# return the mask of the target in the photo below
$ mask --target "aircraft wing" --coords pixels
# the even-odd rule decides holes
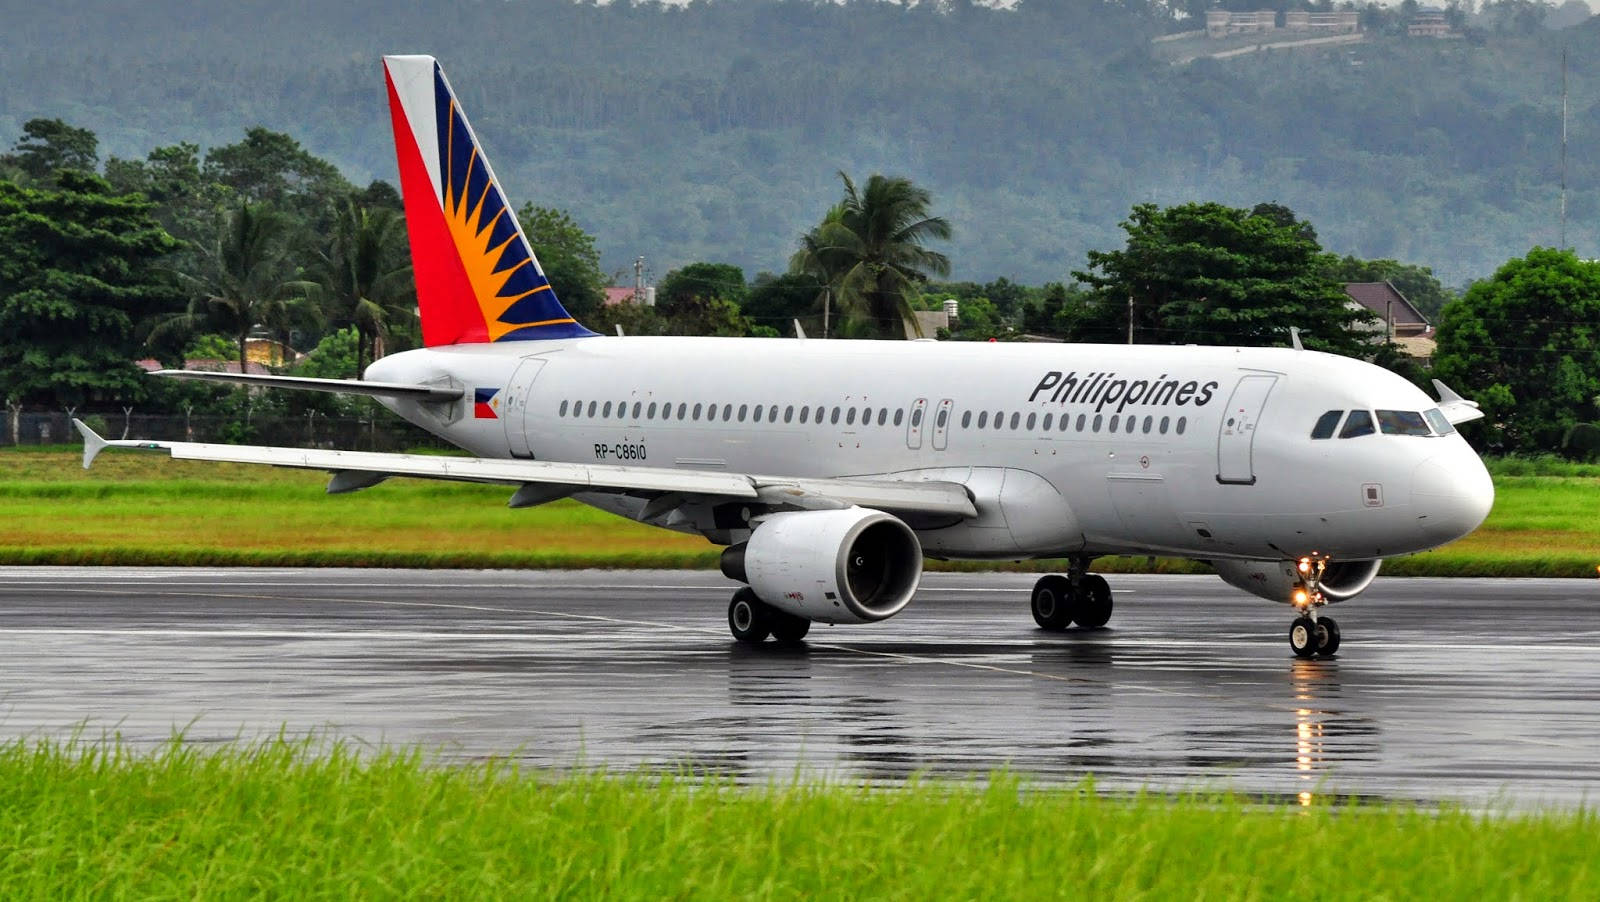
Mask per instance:
[[[274,388],[363,395],[375,397],[395,397],[427,402],[448,402],[461,398],[464,389],[430,385],[313,378],[274,375],[188,370],[157,370],[152,375],[179,379],[237,384]]]
[[[243,463],[329,471],[335,475],[328,488],[330,494],[367,487],[390,477],[410,477],[520,486],[512,506],[523,506],[579,492],[611,492],[667,499],[670,507],[689,499],[726,500],[747,499],[756,504],[821,509],[859,505],[893,512],[976,518],[976,507],[966,488],[958,483],[874,478],[795,478],[697,470],[539,461],[143,440],[105,440],[76,418],[73,422],[85,441],[83,464],[86,470],[104,448],[166,451],[174,459]]]
[[[1433,379],[1432,383],[1440,397],[1439,409],[1451,424],[1456,425],[1485,417],[1476,401],[1467,400],[1437,379]]]

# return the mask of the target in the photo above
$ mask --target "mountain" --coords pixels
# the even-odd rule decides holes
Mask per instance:
[[[749,271],[782,269],[798,238],[840,194],[836,172],[905,174],[928,188],[957,233],[948,250],[960,279],[1066,280],[1088,249],[1121,246],[1119,224],[1134,203],[1215,200],[1241,206],[1274,200],[1310,219],[1331,251],[1432,265],[1449,284],[1486,275],[1507,258],[1557,240],[1561,46],[1570,51],[1569,244],[1600,256],[1600,158],[1583,150],[1600,142],[1600,18],[1560,31],[1531,27],[1442,41],[1375,33],[1358,45],[1282,50],[1170,66],[1151,52],[1150,38],[1184,27],[1166,6],[1091,1],[1023,2],[1008,11],[974,4],[731,0],[674,5],[527,0],[427,3],[416,0],[241,0],[227,4],[64,0],[11,10],[0,38],[0,143],[12,140],[29,117],[59,117],[99,133],[104,153],[130,157],[176,142],[233,143],[253,124],[287,132],[359,181],[395,176],[378,56],[394,52],[428,52],[441,58],[512,197],[565,208],[596,236],[612,268],[643,254],[657,273],[697,258],[737,263]]]

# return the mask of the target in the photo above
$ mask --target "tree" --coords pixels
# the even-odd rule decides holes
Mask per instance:
[[[142,398],[145,391],[142,373],[132,362],[138,357],[137,324],[145,318],[165,314],[181,305],[182,297],[156,265],[178,245],[151,217],[152,204],[138,196],[115,196],[110,186],[98,176],[58,169],[54,187],[27,188],[0,181],[0,371],[0,392],[16,403],[57,407]]]
[[[334,165],[309,153],[292,137],[260,127],[248,129],[244,141],[211,150],[206,158],[203,171],[208,180],[228,187],[239,197],[252,204],[267,204],[308,221],[315,221],[326,213],[329,199],[348,195],[355,190]]]
[[[247,372],[247,340],[254,327],[284,325],[298,315],[309,318],[315,314],[303,302],[305,294],[293,284],[294,267],[288,257],[291,234],[289,218],[267,206],[241,201],[237,207],[218,214],[214,238],[198,247],[198,268],[178,275],[193,294],[187,311],[164,322],[157,333],[173,329],[191,331],[204,327],[225,333],[236,342],[240,372]]]
[[[757,325],[770,327],[782,334],[790,334],[795,320],[815,320],[804,326],[808,333],[821,337],[821,318],[812,316],[822,286],[815,277],[805,274],[788,273],[780,275],[762,271],[754,278],[742,305],[745,315]]]
[[[1129,236],[1125,250],[1088,253],[1088,270],[1073,274],[1095,292],[1100,339],[1122,340],[1127,334],[1131,301],[1134,340],[1157,343],[1262,346],[1288,344],[1290,326],[1298,326],[1308,347],[1359,357],[1370,351],[1370,334],[1357,327],[1376,323],[1371,313],[1351,306],[1339,283],[1325,274],[1324,256],[1309,227],[1275,204],[1247,211],[1214,203],[1191,203],[1165,208],[1148,203],[1135,206],[1129,219],[1120,225]],[[1106,335],[1112,325],[1120,326],[1121,336]]]
[[[829,288],[846,317],[846,329],[866,337],[903,337],[903,322],[915,322],[912,301],[918,285],[927,281],[930,274],[947,275],[951,267],[947,256],[924,247],[929,240],[948,240],[953,232],[945,219],[928,215],[932,195],[907,179],[873,174],[860,191],[848,174],[838,173],[846,188],[843,200],[828,212],[821,224],[801,238],[801,248],[791,259],[791,272],[811,274]]]
[[[1569,251],[1535,247],[1524,257],[1508,261],[1491,278],[1473,284],[1459,301],[1446,305],[1439,328],[1433,371],[1448,385],[1479,401],[1493,430],[1487,442],[1495,450],[1526,453],[1554,452],[1562,447],[1562,439],[1575,424],[1595,417],[1594,399],[1600,394],[1600,264],[1582,261]]]
[[[662,314],[670,318],[685,312],[693,305],[711,299],[723,299],[741,308],[748,293],[743,270],[735,265],[704,262],[695,262],[669,272],[657,285],[656,304]]]
[[[290,290],[301,292],[319,306],[323,317],[337,327],[352,326],[356,333],[356,346],[352,370],[345,375],[359,380],[368,361],[376,357],[376,340],[387,337],[394,325],[411,322],[415,318],[416,300],[403,216],[386,207],[372,209],[361,206],[352,198],[339,205],[328,242],[318,251],[306,278],[291,285]]]
[[[112,158],[106,162],[105,177],[119,193],[140,193],[155,203],[154,215],[172,235],[186,241],[200,241],[215,225],[216,212],[227,204],[231,192],[225,187],[206,178],[202,171],[198,144],[185,142],[152,150],[143,161]]]
[[[59,119],[34,118],[23,125],[23,137],[18,140],[11,153],[0,158],[0,164],[14,167],[34,181],[47,181],[60,169],[92,174],[98,167],[98,139],[92,131],[71,126]]]
[[[565,210],[526,204],[516,213],[537,259],[557,298],[573,317],[581,321],[591,318],[604,304],[607,278],[600,264],[600,254],[596,247],[594,238],[577,224]]]

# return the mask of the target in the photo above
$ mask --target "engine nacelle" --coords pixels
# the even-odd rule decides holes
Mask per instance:
[[[1295,561],[1254,561],[1214,560],[1208,562],[1228,584],[1266,599],[1284,603],[1292,603],[1292,595],[1299,578]],[[1324,571],[1320,585],[1324,596],[1330,603],[1352,598],[1369,587],[1379,572],[1382,559],[1330,562]]]
[[[882,511],[853,507],[847,509],[777,513],[761,519],[747,542],[724,550],[720,570],[730,578],[748,583],[761,600],[787,613],[824,623],[858,623],[882,620],[902,611],[919,585],[922,568],[922,549],[914,532],[902,521]]]

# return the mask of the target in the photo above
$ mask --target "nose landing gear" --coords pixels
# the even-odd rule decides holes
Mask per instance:
[[[1325,559],[1301,558],[1297,565],[1301,579],[1294,589],[1291,602],[1301,614],[1292,622],[1289,633],[1289,643],[1294,654],[1300,658],[1329,657],[1335,654],[1340,646],[1341,636],[1337,622],[1331,617],[1319,615],[1320,608],[1328,603],[1320,587],[1321,579],[1328,563]]]

